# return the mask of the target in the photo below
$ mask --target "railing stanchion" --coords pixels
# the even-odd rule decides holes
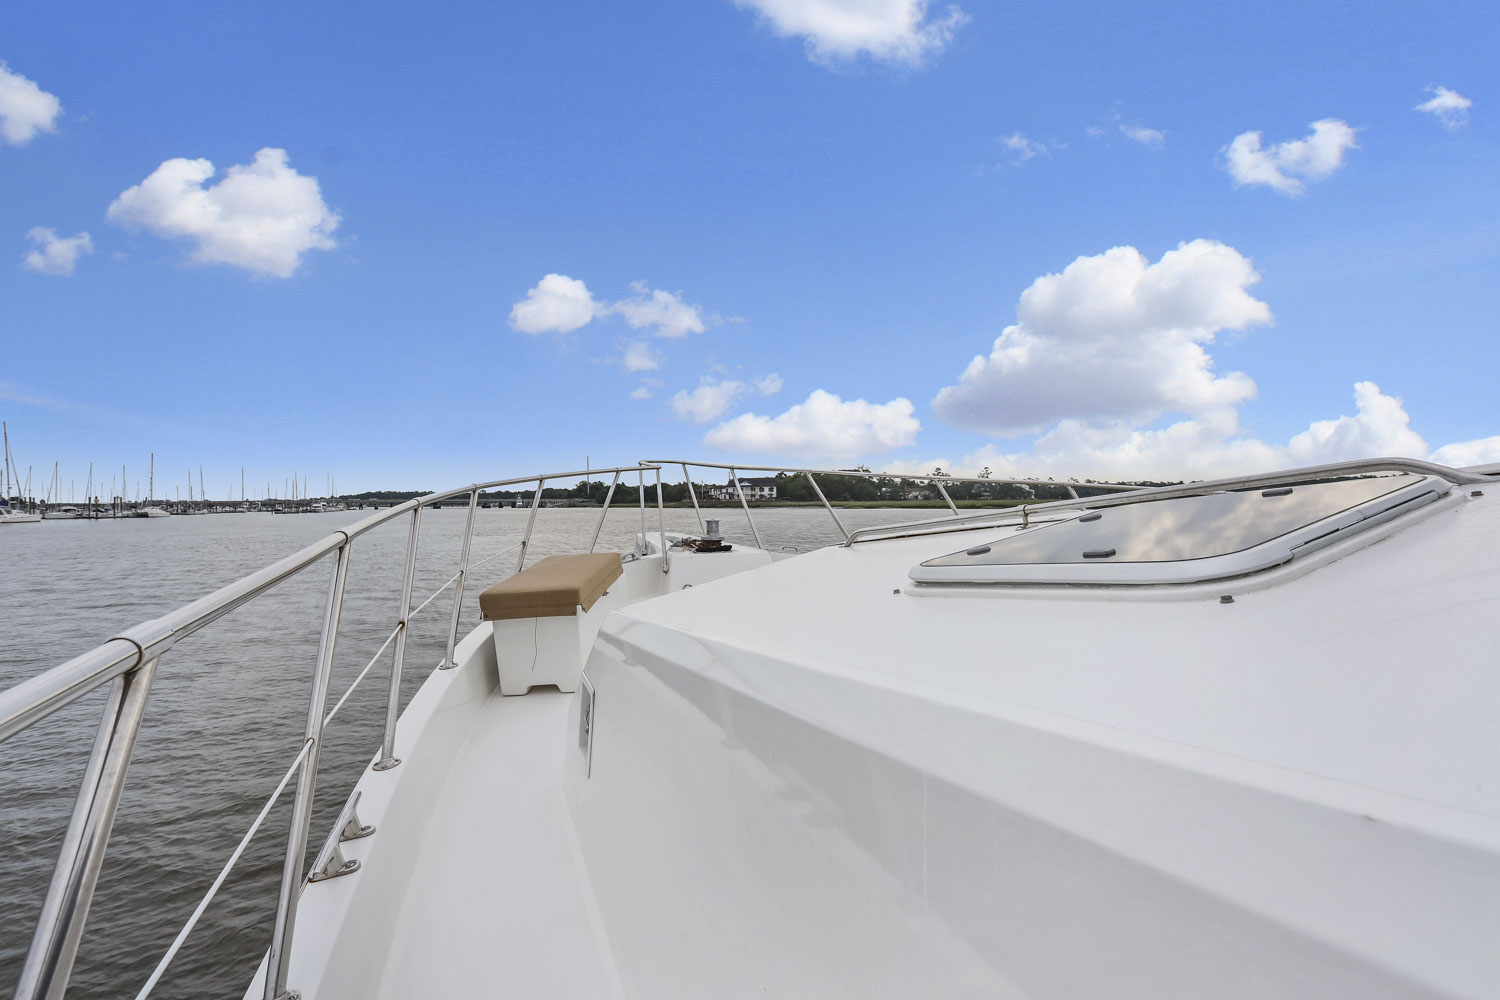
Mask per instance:
[[[422,505],[418,503],[412,514],[397,627],[387,705],[381,757],[373,766],[375,770],[389,770],[401,762],[394,754],[404,656],[409,630],[409,620],[421,521]]]
[[[646,511],[644,489],[644,468],[638,467],[638,502],[640,518],[640,527],[639,538],[640,554],[644,556],[646,549]]]
[[[806,475],[819,499],[830,514],[846,542],[850,539],[850,534],[825,496],[811,471],[806,471]]]
[[[517,574],[524,568],[526,558],[539,504],[542,494],[546,477],[542,476],[538,478],[536,487],[529,513],[527,525],[520,547],[520,552],[516,569]]]
[[[350,552],[352,543],[347,541],[336,551],[309,703],[304,743],[308,748],[299,770],[288,835],[273,935],[267,959],[263,1000],[281,1000],[292,995],[287,988],[290,953],[303,877],[303,860],[306,849],[317,775],[326,700],[330,681]]]
[[[684,461],[681,465],[688,492],[694,508],[700,528],[700,533],[706,531],[701,510],[693,486],[688,466]]]
[[[934,479],[933,481],[954,516],[959,516],[959,511],[939,479]]]
[[[1070,498],[1075,500],[1079,499],[1078,493],[1074,487],[1069,484],[1066,488],[1070,496]]]
[[[737,493],[747,518],[753,536],[758,548],[765,549],[763,544],[746,499],[740,479],[735,468],[730,468],[730,474],[736,486]]]
[[[669,546],[665,534],[663,492],[661,470],[659,465],[656,469],[656,495],[659,525],[659,538],[662,549],[662,571],[664,575],[669,573]]]
[[[64,995],[79,946],[156,667],[159,656],[114,679],[106,701],[90,757],[27,958],[15,991],[16,1000],[59,1000]]]
[[[477,488],[471,492],[456,588],[445,657],[439,669],[451,669],[456,666],[455,653],[467,572],[469,564],[472,537],[479,492]]]
[[[612,497],[620,478],[620,471],[615,471],[611,484],[606,494],[598,521],[589,548],[590,553],[594,552],[611,503]]]

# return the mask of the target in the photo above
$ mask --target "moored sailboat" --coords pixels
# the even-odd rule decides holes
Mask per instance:
[[[41,517],[37,512],[12,507],[11,501],[13,490],[20,491],[19,475],[13,475],[13,462],[8,439],[8,426],[0,421],[0,436],[3,436],[4,472],[4,492],[0,496],[0,524],[15,524],[40,522]]]

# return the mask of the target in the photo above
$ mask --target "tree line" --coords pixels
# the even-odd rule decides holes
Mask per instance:
[[[988,467],[979,473],[980,482],[959,482],[939,466],[923,477],[875,477],[830,474],[817,476],[817,485],[830,502],[885,502],[918,500],[941,501],[942,496],[936,484],[941,481],[949,497],[955,501],[986,500],[1033,502],[1067,499],[1070,486],[1082,497],[1090,494],[1089,486],[1106,482],[1092,479],[1045,480],[1036,485],[1022,485],[993,477]],[[602,504],[611,484],[605,480],[591,480],[569,486],[543,487],[542,500]],[[745,480],[774,478],[778,501],[817,503],[819,498],[805,474],[780,472],[768,477],[742,476]],[[340,498],[346,500],[370,502],[401,502],[424,494],[416,491],[374,491]],[[725,489],[728,476],[723,481],[692,481],[698,502],[706,506],[739,502],[735,495],[722,502],[711,499],[711,491]],[[480,502],[532,500],[534,488],[481,491]],[[687,481],[662,482],[662,501],[667,504],[690,503]],[[615,488],[611,506],[639,504],[638,486],[621,481]],[[656,504],[656,484],[653,478],[644,485],[646,504]],[[1107,485],[1159,486],[1176,484],[1151,481],[1134,481]],[[847,472],[869,472],[863,466]]]

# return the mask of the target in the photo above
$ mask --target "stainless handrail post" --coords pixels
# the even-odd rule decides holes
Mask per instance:
[[[399,708],[400,689],[409,624],[416,558],[418,550],[422,505],[418,504],[413,511],[408,541],[408,548],[403,580],[402,592],[393,657],[393,663],[386,712],[381,758],[373,767],[377,770],[387,770],[398,765],[401,760],[394,755],[394,744]]]
[[[701,532],[706,530],[702,514],[691,479],[687,463],[683,462],[681,465],[690,498],[692,502]]]
[[[113,680],[59,857],[15,993],[16,1000],[62,1000],[75,961],[156,667],[158,656]]]
[[[664,515],[661,468],[658,466],[656,470],[656,495],[658,511],[659,529],[659,538],[662,549],[662,571],[664,575],[669,573],[669,546],[665,536]]]
[[[735,469],[731,468],[730,473],[735,483],[737,492],[758,548],[765,549],[763,544],[746,499],[740,479]]]
[[[819,499],[830,514],[846,542],[850,539],[850,534],[825,496],[811,471],[805,473]]]
[[[283,1000],[294,995],[287,990],[287,977],[298,902],[302,886],[303,868],[316,783],[324,715],[334,656],[351,545],[347,540],[337,551],[328,593],[305,730],[304,744],[308,749],[300,767],[291,816],[272,941],[268,953],[263,1000]]]
[[[459,569],[445,657],[439,669],[451,669],[457,665],[455,661],[455,649],[460,620],[467,570],[469,565],[472,536],[479,492],[477,488],[471,492],[464,538],[462,546]]]
[[[638,467],[638,502],[640,517],[640,527],[639,538],[640,554],[644,556],[646,549],[646,512],[644,492],[644,467]]]
[[[589,553],[594,552],[611,503],[612,497],[620,477],[620,472],[616,470],[602,506],[600,515],[590,544]]]
[[[939,479],[934,479],[933,481],[954,516],[959,516],[959,511]]]
[[[520,547],[520,553],[516,569],[517,574],[524,568],[530,538],[532,534],[538,508],[542,494],[546,477],[538,477],[537,484],[529,514],[527,526]]]

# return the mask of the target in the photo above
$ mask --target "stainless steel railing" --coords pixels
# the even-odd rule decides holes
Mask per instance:
[[[677,466],[681,468],[701,528],[703,524],[702,511],[693,487],[690,468],[727,470],[758,548],[764,545],[740,479],[740,472],[776,472],[805,476],[848,546],[856,536],[876,529],[849,532],[815,478],[819,476],[922,482],[927,482],[935,486],[949,510],[952,518],[964,519],[945,486],[960,483],[1025,486],[1031,488],[1065,489],[1073,500],[1079,499],[1078,489],[1106,492],[1120,491],[1139,492],[1137,487],[1116,484],[1012,478],[986,478],[899,474],[858,470],[795,469],[782,467],[738,465],[671,459],[643,459],[641,464],[658,468],[658,500],[660,500],[660,467]],[[925,520],[908,524],[957,523],[944,518],[937,521]],[[993,512],[970,517],[991,518],[995,516]]]
[[[0,743],[101,686],[112,686],[15,995],[20,1000],[58,1000],[64,995],[77,953],[154,675],[161,659],[176,643],[325,559],[334,555],[302,745],[290,769],[192,918],[141,992],[148,994],[294,773],[297,777],[266,977],[265,1000],[289,997],[286,979],[309,830],[323,730],[393,640],[395,646],[378,769],[399,765],[393,754],[406,639],[413,614],[411,600],[423,507],[467,495],[469,508],[458,572],[417,608],[418,612],[451,586],[456,586],[442,667],[452,667],[473,535],[474,513],[480,491],[535,483],[531,515],[522,541],[496,555],[520,548],[519,570],[524,563],[542,493],[548,481],[571,480],[594,474],[658,471],[655,467],[630,466],[524,476],[475,484],[427,495],[387,508],[167,615],[136,625],[83,654],[0,693]],[[325,710],[353,541],[369,531],[406,514],[411,516],[400,606],[393,632],[331,711]]]

